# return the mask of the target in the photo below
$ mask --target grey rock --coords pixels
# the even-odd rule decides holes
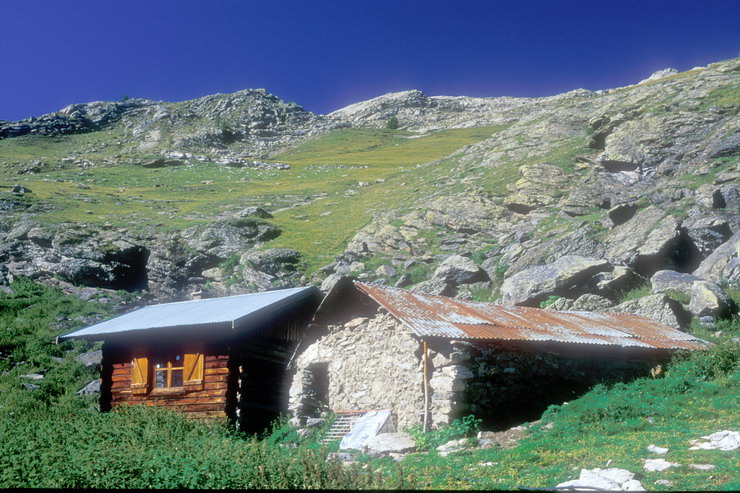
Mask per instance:
[[[614,229],[605,241],[605,257],[614,264],[625,265],[634,269],[637,273],[648,277],[658,270],[671,268],[677,264],[685,262],[684,255],[686,240],[682,237],[678,221],[661,210],[652,206],[636,213],[634,217]]]
[[[380,455],[392,453],[406,453],[414,451],[416,447],[414,439],[408,434],[404,432],[395,432],[393,433],[382,433],[370,438],[365,442],[363,450],[368,453],[376,455]]]
[[[478,267],[472,259],[458,255],[451,255],[444,260],[434,272],[433,278],[455,285],[472,283],[483,280],[487,277],[484,271]]]
[[[740,230],[737,230],[731,238],[721,245],[705,259],[701,263],[696,270],[693,271],[693,275],[717,283],[724,281],[731,285],[736,285],[740,284]]]
[[[10,191],[14,194],[19,195],[23,195],[27,193],[32,193],[31,189],[19,184],[15,184]]]
[[[662,270],[655,273],[650,280],[651,288],[654,293],[663,293],[669,291],[676,291],[690,296],[693,284],[697,281],[701,281],[702,279],[694,275],[682,273],[670,270]]]
[[[13,277],[10,273],[8,267],[4,264],[0,262],[0,286],[9,286],[12,281],[13,281]]]
[[[684,309],[680,303],[668,297],[664,294],[655,294],[649,296],[643,297],[620,304],[611,309],[615,312],[632,313],[644,316],[678,329],[685,329],[690,322],[691,314]]]
[[[724,451],[730,451],[740,449],[740,432],[729,430],[722,430],[706,436],[702,436],[701,439],[694,439],[689,442],[693,445],[688,450],[709,450],[716,449]]]
[[[555,488],[562,489],[585,490],[595,490],[622,491],[626,490],[639,491],[645,491],[640,483],[634,479],[635,474],[627,470],[615,468],[605,469],[596,468],[590,470],[582,469],[580,474],[579,479],[569,481],[558,484]]]
[[[81,363],[87,367],[101,364],[102,358],[102,350],[96,350],[83,353],[77,356],[75,360]]]
[[[392,277],[396,276],[397,275],[397,271],[394,267],[390,265],[385,264],[383,265],[382,265],[376,269],[376,274],[381,276]]]
[[[618,226],[626,222],[632,218],[635,214],[637,210],[636,204],[632,203],[623,203],[615,206],[608,211],[608,217],[612,222],[614,226]]]
[[[516,274],[504,280],[501,288],[502,300],[505,305],[515,305],[536,306],[550,295],[565,296],[571,294],[573,290],[590,279],[596,273],[610,270],[612,266],[606,260],[571,255],[562,257],[551,264],[532,267]]]
[[[21,375],[21,378],[24,378],[32,380],[40,380],[44,379],[44,375],[42,374],[37,373],[33,373],[31,374]]]
[[[601,311],[607,311],[611,309],[615,306],[615,303],[611,300],[602,296],[587,293],[587,294],[582,295],[575,300],[569,300],[565,298],[561,298],[547,308],[560,311],[586,311],[590,312]]]
[[[326,292],[330,291],[334,286],[338,282],[345,276],[338,274],[331,274],[325,278],[320,287],[321,291]]]
[[[735,215],[734,219],[731,215],[714,214],[709,216],[698,214],[688,218],[682,223],[682,227],[685,228],[689,237],[697,248],[702,257],[705,258],[732,236],[733,226],[735,231],[739,229],[737,224],[740,220],[740,216]]]
[[[667,461],[659,458],[660,459],[643,459],[644,464],[643,467],[646,471],[651,472],[660,471],[664,471],[672,467],[679,467],[680,464]]]
[[[712,316],[718,318],[724,318],[730,314],[730,299],[721,287],[716,284],[705,281],[698,281],[693,283],[691,291],[691,297],[689,305],[689,310],[698,317]]]
[[[624,266],[616,266],[610,271],[602,272],[598,273],[593,277],[591,282],[596,284],[595,292],[600,295],[612,300],[618,299],[621,295],[642,283],[646,280],[634,272],[631,268]]]
[[[95,395],[100,393],[101,383],[100,379],[95,379],[90,382],[77,392],[78,395]]]
[[[272,214],[271,214],[262,208],[256,206],[248,207],[243,209],[235,214],[235,217],[250,217],[250,216],[268,219],[273,218]]]
[[[282,272],[294,272],[303,255],[294,249],[286,248],[274,248],[263,251],[251,253],[242,256],[242,263],[250,263],[258,270],[272,275],[276,275]]]
[[[411,287],[412,291],[435,295],[446,296],[453,296],[455,292],[455,287],[444,279],[434,278],[433,279],[421,282]]]

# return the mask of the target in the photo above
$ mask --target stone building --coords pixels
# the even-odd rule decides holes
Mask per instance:
[[[536,419],[548,405],[573,399],[592,385],[646,374],[663,362],[676,350],[703,349],[706,342],[647,318],[631,314],[564,312],[472,302],[363,283],[345,278],[328,293],[318,310],[290,362],[293,378],[290,390],[290,410],[298,426],[326,411],[343,412],[348,411],[391,410],[398,430],[418,424],[434,426],[471,414],[484,420],[486,427],[501,427]]]

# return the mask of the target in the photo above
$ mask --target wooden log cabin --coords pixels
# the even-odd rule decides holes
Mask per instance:
[[[259,433],[264,431],[279,414],[287,410],[288,384],[286,366],[309,321],[322,299],[321,292],[314,286],[227,297],[162,304],[142,308],[89,327],[60,336],[60,340],[79,338],[104,341],[101,368],[100,408],[103,412],[122,405],[141,404],[167,407],[183,411],[192,416],[211,418],[227,417],[237,421],[243,431]]]

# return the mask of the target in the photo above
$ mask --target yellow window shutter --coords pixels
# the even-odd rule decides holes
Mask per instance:
[[[132,363],[132,376],[131,385],[132,393],[137,394],[143,394],[147,392],[149,380],[148,377],[149,362],[147,357],[139,357],[137,358],[133,358]]]
[[[202,390],[204,381],[204,353],[185,353],[184,358],[184,385],[187,390]]]

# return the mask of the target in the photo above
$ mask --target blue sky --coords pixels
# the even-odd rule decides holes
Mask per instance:
[[[99,100],[117,100],[124,96],[176,101],[258,87],[315,112],[324,114],[352,103],[397,90],[419,89],[430,95],[511,96],[545,96],[579,88],[602,89],[635,83],[668,66],[683,71],[740,54],[740,0],[653,1],[649,0],[542,0],[478,1],[355,0],[200,0],[0,0],[0,119],[15,120],[56,111],[69,104]]]

